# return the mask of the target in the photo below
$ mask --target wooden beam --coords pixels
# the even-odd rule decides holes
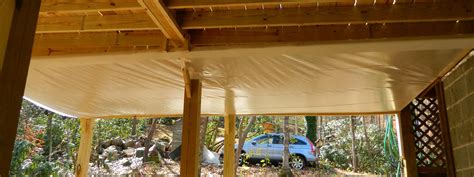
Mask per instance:
[[[163,0],[137,0],[143,7],[147,9],[148,14],[156,25],[162,30],[164,35],[175,45],[175,47],[181,48],[187,46],[187,40],[181,31],[181,29],[178,25],[170,11],[166,7],[162,1]]]
[[[399,117],[400,117],[401,135],[402,145],[403,159],[402,159],[404,167],[404,173],[406,177],[417,177],[418,175],[417,165],[416,160],[416,152],[414,140],[413,127],[411,114],[410,109],[410,104],[409,104],[402,110]]]
[[[185,83],[185,95],[187,98],[191,98],[191,89],[190,82],[191,82],[189,69],[188,67],[188,63],[185,61],[183,61],[182,71],[183,75],[184,85]]]
[[[151,50],[156,49],[161,51],[169,49],[165,41],[168,41],[160,31],[156,30],[154,31],[142,31],[110,32],[96,32],[74,33],[62,33],[40,34],[36,34],[33,52],[33,56],[58,55],[78,54],[85,53],[101,53],[117,51],[134,51]]]
[[[75,176],[80,177],[84,177],[88,176],[89,162],[92,148],[93,132],[93,128],[95,123],[95,119],[85,119],[81,118],[80,121],[80,128],[81,126],[80,135],[80,145],[78,151],[78,155],[75,168]]]
[[[416,22],[450,21],[463,20],[474,20],[474,3],[469,3],[465,4],[459,3],[435,3],[433,4],[403,4],[378,6],[336,7],[302,8],[282,9],[251,10],[243,11],[225,11],[203,12],[185,12],[181,19],[182,23],[181,25],[183,29],[200,29],[223,28],[248,27],[271,27],[317,25],[330,25],[341,24],[345,25],[352,24],[358,24]]]
[[[438,100],[439,115],[442,134],[443,142],[446,158],[446,168],[447,176],[452,177],[456,176],[456,171],[454,161],[453,152],[450,133],[448,117],[447,116],[447,109],[445,99],[444,87],[443,83],[440,78],[435,86],[436,97]]]
[[[400,23],[374,24],[364,25],[366,24],[354,25],[327,25],[317,26],[293,27],[253,28],[224,29],[190,30],[191,37],[191,42],[194,47],[205,46],[247,45],[251,44],[258,45],[273,43],[287,44],[294,42],[317,42],[342,41],[372,39],[381,39],[407,37],[434,36],[441,36],[467,34],[474,34],[474,21],[462,21],[458,23],[454,22],[434,22],[412,23]]]
[[[75,1],[67,0],[42,0],[42,4],[40,9],[40,13],[44,13],[45,14],[49,13],[64,12],[93,12],[109,10],[125,10],[144,9],[140,5],[136,0],[92,0],[94,1],[88,0],[73,0]]]
[[[167,5],[169,9],[184,9],[189,8],[187,9],[199,8],[222,7],[236,7],[255,6],[255,5],[259,6],[263,6],[282,5],[282,6],[289,5],[308,4],[327,3],[333,3],[337,2],[348,3],[354,3],[354,0],[191,0],[168,0]]]
[[[224,176],[228,177],[232,177],[236,175],[234,169],[236,164],[235,163],[235,130],[236,114],[234,102],[234,94],[232,90],[226,90],[225,93],[226,97],[225,104],[224,127],[225,132],[224,133],[224,167],[223,171]]]
[[[155,30],[159,29],[147,15],[148,14],[142,13],[144,14],[131,14],[117,15],[77,16],[44,17],[38,19],[37,33],[47,33],[70,32],[80,32],[103,31],[115,31],[148,30]]]
[[[200,167],[200,161],[199,150],[200,138],[199,134],[200,130],[201,108],[201,101],[202,85],[200,80],[191,80],[190,86],[191,92],[191,98],[187,98],[185,93],[184,99],[183,120],[182,142],[181,149],[180,172],[180,176],[188,177],[192,177],[201,176],[198,174]]]
[[[0,31],[0,61],[0,125],[3,125],[0,129],[0,176],[9,176],[10,165],[12,157],[17,130],[18,121],[24,92],[32,50],[35,30],[37,19],[39,12],[41,1],[21,0],[5,0],[0,3],[0,25],[2,25]]]

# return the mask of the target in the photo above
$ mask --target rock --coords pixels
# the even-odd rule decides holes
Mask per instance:
[[[128,160],[121,165],[126,166],[128,166],[126,167],[131,166],[132,162],[131,162]]]
[[[125,143],[125,148],[134,147],[136,142],[132,140],[128,141]]]
[[[126,157],[133,157],[131,156],[135,155],[135,149],[133,148],[128,148],[124,150],[123,153],[124,153]]]
[[[143,144],[139,141],[137,141],[134,146],[134,148],[139,148],[144,146],[144,144]]]
[[[157,143],[156,144],[157,150],[161,153],[165,152],[166,150],[167,144],[169,143],[163,142],[159,142]]]
[[[124,147],[125,143],[124,142],[121,138],[117,138],[111,141],[113,142],[111,144],[116,146],[117,147]]]
[[[136,157],[143,157],[145,148],[144,147],[140,147],[135,149],[136,151]]]
[[[113,160],[117,160],[119,156],[119,154],[115,146],[113,145],[111,146],[110,146],[106,149],[104,150],[105,156],[106,154],[107,159],[113,161]]]

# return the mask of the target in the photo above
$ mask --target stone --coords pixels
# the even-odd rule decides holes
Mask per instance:
[[[128,159],[127,161],[122,164],[122,165],[127,167],[130,166],[131,166],[132,162],[131,163]]]
[[[107,159],[113,161],[118,159],[119,155],[119,154],[115,146],[113,145],[111,146],[110,146],[104,150],[105,156],[106,154]]]
[[[144,152],[145,148],[143,147],[138,148],[134,149],[137,151],[135,151],[136,153],[136,157],[143,157],[144,156]]]
[[[126,157],[131,157],[135,155],[135,149],[133,148],[128,148],[123,151],[123,152]]]
[[[135,145],[135,141],[131,140],[127,141],[125,144],[125,148],[128,148],[136,146]]]

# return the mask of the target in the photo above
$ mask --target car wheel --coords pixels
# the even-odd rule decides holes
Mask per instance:
[[[292,156],[290,160],[290,164],[291,168],[299,170],[303,169],[305,166],[305,159],[302,157],[298,155],[293,155],[295,156]]]

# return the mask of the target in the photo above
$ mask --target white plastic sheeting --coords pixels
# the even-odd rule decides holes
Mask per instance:
[[[124,53],[101,55],[34,58],[31,63],[25,96],[29,99],[58,112],[77,117],[93,117],[175,115],[182,114],[184,91],[184,84],[181,73],[181,63],[183,58],[189,61],[193,72],[193,77],[202,79],[203,84],[202,101],[202,114],[223,114],[226,97],[233,96],[236,114],[284,114],[386,112],[399,111],[411,100],[439,76],[461,59],[468,52],[457,47],[438,49],[431,46],[427,49],[414,43],[400,43],[401,48],[392,49],[390,45],[379,44],[378,49],[367,49],[359,44],[350,44],[361,49],[351,50],[330,49],[319,46],[272,47],[268,48],[162,53],[156,52]],[[466,40],[464,45],[473,43]]]

